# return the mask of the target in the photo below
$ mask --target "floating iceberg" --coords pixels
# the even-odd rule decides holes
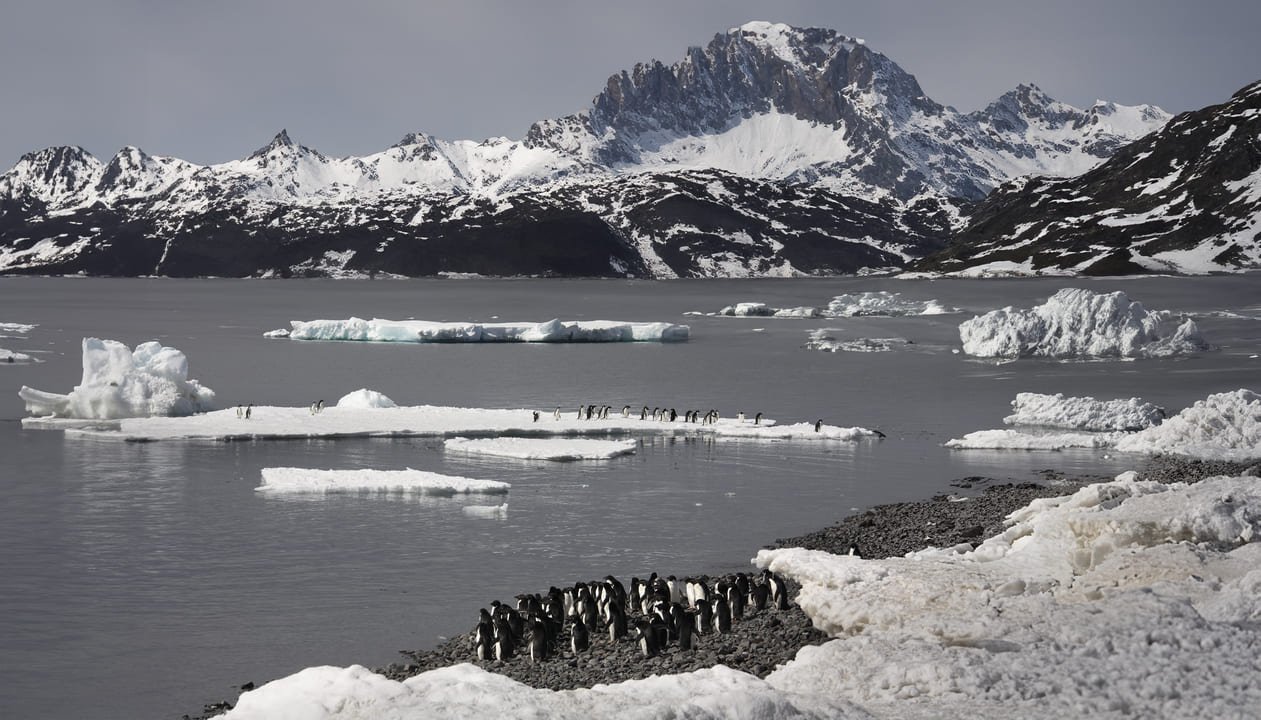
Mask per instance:
[[[820,329],[811,332],[803,347],[810,349],[828,352],[885,352],[890,351],[895,347],[910,345],[910,341],[904,338],[860,338],[849,340],[840,340],[830,334],[833,330],[825,329]]]
[[[36,327],[36,324],[27,324],[7,322],[0,322],[0,333],[15,333],[24,335]]]
[[[1171,454],[1210,460],[1240,460],[1261,459],[1261,397],[1245,388],[1231,392],[1214,394],[1156,425],[1137,432],[1056,432],[1028,430],[982,430],[948,441],[944,446],[957,449],[996,449],[1055,450],[1069,448],[1113,448],[1119,451],[1149,454]],[[1104,413],[1093,417],[1102,425],[1127,422],[1128,411],[1114,414]],[[1038,412],[1047,418],[1054,413],[1046,409],[1068,407],[1052,400]],[[1085,413],[1065,422],[1083,421],[1089,414]],[[1038,396],[1042,398],[1054,398],[1058,396]]]
[[[435,343],[539,342],[546,343],[615,342],[683,342],[689,338],[689,326],[666,323],[640,323],[609,321],[579,321],[563,322],[557,319],[544,322],[509,322],[491,323],[439,322],[412,320],[400,321],[380,319],[366,320],[354,317],[344,320],[291,321],[290,331],[276,330],[264,334],[269,337],[287,337],[293,340],[351,341]]]
[[[183,353],[154,341],[141,344],[132,351],[118,341],[84,338],[82,342],[82,381],[68,394],[50,393],[23,386],[19,392],[30,414],[62,418],[108,420],[124,418],[192,415],[213,409],[215,393],[195,380],[188,379],[188,361]]]
[[[1137,398],[1100,401],[1090,397],[1066,397],[1062,394],[1019,393],[1011,404],[1015,413],[1003,419],[1005,424],[1012,425],[1027,425],[1091,431],[1133,431],[1142,430],[1159,424],[1166,416],[1164,409]]]
[[[836,317],[871,316],[912,316],[946,314],[958,311],[944,306],[934,299],[920,301],[902,299],[901,294],[885,291],[876,291],[837,295],[829,303],[825,314]]]
[[[1193,320],[1187,319],[1170,333],[1165,333],[1161,327],[1169,317],[1166,313],[1150,313],[1122,292],[1102,294],[1083,289],[1068,288],[1059,291],[1045,303],[1028,310],[1020,310],[1009,307],[987,313],[961,323],[959,330],[964,352],[972,356],[1009,358],[1042,357],[1061,359],[1088,358],[1135,358],[1158,357],[1196,353],[1209,349]]]
[[[592,439],[499,437],[478,439],[460,438],[445,439],[444,448],[448,451],[532,460],[570,461],[587,460],[603,460],[634,453],[638,447],[637,440],[596,440]]]
[[[500,505],[469,505],[461,507],[463,514],[473,517],[483,519],[502,519],[507,516],[508,508],[508,504],[504,503]]]
[[[822,424],[817,431],[814,423],[800,423],[781,425],[769,425],[763,424],[744,423],[725,428],[718,436],[722,438],[747,438],[773,440],[831,440],[854,441],[884,437],[879,431],[856,427],[841,427]]]
[[[505,494],[511,486],[504,482],[466,478],[410,469],[394,471],[365,469],[355,470],[326,470],[286,467],[262,468],[262,483],[255,491],[266,494],[394,493],[448,496],[459,494]]]
[[[817,318],[822,316],[822,312],[818,308],[806,306],[787,308],[775,308],[759,302],[743,302],[723,307],[716,314],[722,316],[757,317]]]
[[[377,409],[394,408],[398,405],[388,397],[377,391],[364,388],[350,393],[337,400],[336,407],[358,409]]]
[[[1256,569],[1261,558],[1261,488],[1254,478],[1215,478],[1194,485],[1136,482],[1129,472],[1114,482],[1089,486],[1069,497],[1039,500],[1009,517],[1009,529],[979,545],[915,553],[905,558],[865,560],[800,549],[761,550],[754,562],[803,584],[796,599],[818,628],[842,639],[802,650],[795,660],[770,675],[766,681],[780,690],[849,700],[882,717],[1248,717],[1261,701],[1261,674],[1256,672],[1255,645],[1261,641],[1261,572]],[[1220,677],[1238,678],[1240,682],[1222,683]]]
[[[23,363],[28,363],[32,361],[32,357],[30,355],[0,348],[0,363],[10,364]]]
[[[1215,394],[1195,403],[1160,425],[1120,439],[1115,447],[1120,451],[1180,455],[1209,459],[1231,459],[1238,460],[1261,459],[1261,396],[1245,388],[1231,392]]]

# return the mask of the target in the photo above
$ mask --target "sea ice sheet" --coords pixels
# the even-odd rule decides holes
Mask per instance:
[[[993,311],[963,322],[959,330],[965,354],[979,357],[1017,358],[1040,357],[1059,359],[1134,358],[1162,357],[1206,351],[1209,346],[1201,336],[1194,321],[1188,318],[1175,328],[1166,331],[1167,313],[1149,313],[1140,303],[1132,301],[1124,292],[1098,293],[1083,289],[1066,288],[1056,293],[1045,303],[1026,310],[1009,307]]]
[[[588,460],[604,460],[634,453],[638,447],[638,440],[598,440],[594,439],[501,437],[497,438],[447,438],[444,443],[445,451],[533,460],[569,461]]]
[[[665,322],[645,323],[597,320],[589,321],[505,322],[487,323],[373,319],[369,320],[353,317],[345,320],[328,320],[292,321],[290,331],[275,330],[265,334],[269,337],[287,337],[294,340],[353,341],[440,343],[538,342],[545,343],[617,342],[682,342],[688,339],[690,327]]]
[[[261,469],[262,483],[255,491],[266,494],[386,493],[449,496],[460,494],[506,494],[511,486],[506,482],[476,479],[416,470],[387,470],[359,469],[345,470],[276,467]]]
[[[121,342],[85,337],[82,342],[82,382],[67,394],[50,393],[23,386],[19,392],[30,414],[62,418],[106,420],[135,417],[184,416],[214,409],[215,393],[197,381],[188,379],[188,361],[184,354],[175,348],[165,347],[155,341],[139,344],[133,351]]]

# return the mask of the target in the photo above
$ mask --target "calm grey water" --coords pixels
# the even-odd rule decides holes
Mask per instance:
[[[0,279],[0,322],[39,323],[27,337],[0,337],[0,347],[35,354],[42,363],[0,367],[0,718],[175,718],[210,701],[235,697],[237,684],[271,679],[314,664],[384,664],[398,659],[397,649],[432,647],[444,633],[464,630],[487,601],[576,579],[740,569],[764,543],[831,523],[855,509],[947,491],[952,479],[972,474],[1024,481],[1043,468],[1115,474],[1137,462],[1099,452],[1050,453],[947,452],[940,443],[973,430],[1000,426],[1017,391],[1060,392],[1104,398],[1139,396],[1176,410],[1212,392],[1261,386],[1261,286],[1256,275],[1202,279],[917,281],[859,279],[659,282],[532,280],[307,281]],[[221,403],[304,405],[369,386],[404,404],[565,408],[588,402],[761,412],[783,421],[813,421],[880,428],[889,439],[861,444],[726,441],[644,437],[637,454],[609,462],[558,464],[444,456],[440,441],[424,439],[132,444],[21,429],[20,385],[65,393],[80,380],[79,342],[86,335],[137,343],[155,338],[187,353],[194,376],[217,391]],[[1117,363],[977,362],[953,353],[959,321],[1001,305],[1030,306],[1068,285],[1125,291],[1148,306],[1202,315],[1230,309],[1251,318],[1200,317],[1201,331],[1222,349],[1195,358]],[[408,345],[274,341],[261,335],[292,320],[351,316],[445,320],[605,319],[688,322],[692,341],[668,345]],[[275,466],[398,469],[407,467],[512,482],[506,519],[468,517],[459,508],[476,500],[378,497],[276,498],[256,495],[261,468]],[[821,306],[838,293],[883,289],[966,309],[964,314],[929,317],[809,320],[684,317],[739,301]],[[838,337],[906,337],[916,345],[891,353],[826,353],[801,349],[809,330],[835,327]]]

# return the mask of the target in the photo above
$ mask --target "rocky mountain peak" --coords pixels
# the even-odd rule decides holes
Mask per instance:
[[[297,147],[288,134],[286,129],[281,129],[272,139],[268,144],[251,153],[248,159],[253,160],[262,159],[275,152],[288,150]]]

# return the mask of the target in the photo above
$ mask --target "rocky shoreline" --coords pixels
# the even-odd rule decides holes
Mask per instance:
[[[683,651],[673,644],[654,657],[644,657],[633,639],[610,643],[602,634],[592,638],[591,649],[578,655],[569,651],[567,630],[558,645],[563,649],[549,660],[535,664],[521,655],[506,661],[475,659],[470,632],[461,633],[432,650],[403,651],[406,660],[375,671],[398,681],[440,667],[469,661],[533,687],[558,690],[588,687],[657,675],[687,672],[720,664],[763,677],[794,657],[800,648],[825,642],[828,636],[813,628],[810,619],[792,602],[786,610],[769,609],[745,615],[728,634],[698,635],[696,649]],[[961,493],[943,494],[924,501],[879,505],[841,520],[837,524],[797,537],[779,539],[766,547],[801,547],[843,554],[851,551],[868,558],[899,556],[931,546],[947,547],[963,543],[975,543],[1004,529],[1003,518],[1037,498],[1070,494],[1084,485],[1111,479],[1107,477],[1071,477],[1049,470],[1041,472],[1041,482],[1005,483],[977,476],[951,482]],[[1140,471],[1140,478],[1162,482],[1194,482],[1217,475],[1261,474],[1261,467],[1254,463],[1209,462],[1160,457],[1150,459]],[[211,717],[232,708],[228,702],[207,705],[201,718]],[[789,582],[790,596],[795,596],[797,587]]]

